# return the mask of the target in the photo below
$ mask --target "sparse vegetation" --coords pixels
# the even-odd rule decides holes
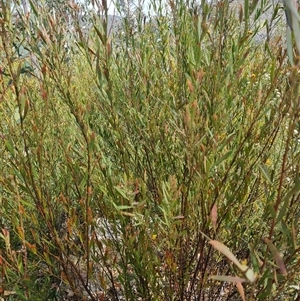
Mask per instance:
[[[233,12],[226,0],[213,5],[201,0],[201,12],[189,1],[168,1],[168,16],[160,14],[162,4],[156,3],[157,16],[150,21],[138,14],[137,19],[124,20],[124,30],[112,35],[107,27],[107,12],[105,0],[90,17],[90,31],[83,30],[78,19],[80,7],[72,2],[55,14],[45,5],[33,0],[29,15],[10,9],[18,2],[1,0],[0,25],[0,141],[0,194],[0,240],[1,300],[162,300],[299,300],[299,225],[300,213],[299,142],[299,69],[296,56],[290,62],[280,36],[259,45],[255,40],[256,23],[248,24],[250,13],[256,6],[267,7],[267,1],[247,1]]]

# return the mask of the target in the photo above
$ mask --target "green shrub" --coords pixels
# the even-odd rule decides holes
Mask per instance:
[[[193,13],[193,3],[169,1],[169,16],[162,15],[158,6],[155,21],[149,22],[136,18],[137,26],[124,19],[124,32],[108,35],[106,10],[102,17],[92,14],[90,31],[86,34],[76,21],[80,8],[73,4],[59,15],[49,14],[47,8],[32,0],[30,16],[19,15],[21,27],[13,26],[14,19],[8,3],[2,1],[1,32],[1,98],[0,107],[1,159],[1,228],[0,239],[1,295],[9,300],[173,300],[233,300],[246,293],[247,300],[296,300],[297,294],[299,259],[298,233],[299,223],[299,105],[298,101],[299,81],[298,67],[289,65],[283,44],[257,44],[255,40],[256,26],[248,28],[249,8],[246,0],[239,21],[226,0],[212,6],[202,2],[203,11]],[[33,58],[16,56],[13,44],[20,41]],[[69,35],[66,14],[72,17],[74,29]],[[224,244],[234,253],[228,255]]]

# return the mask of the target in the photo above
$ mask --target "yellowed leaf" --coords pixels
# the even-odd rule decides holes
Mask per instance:
[[[241,264],[238,260],[233,254],[225,245],[218,241],[214,240],[210,240],[209,242],[214,248],[220,252],[236,265],[239,269],[241,271],[245,274],[246,278],[251,282],[254,282],[256,278],[256,276],[252,269],[251,269],[246,265]]]
[[[236,265],[241,271],[246,272],[248,268],[248,267],[241,264],[240,263],[236,257],[233,254],[224,244],[220,242],[215,240],[208,241],[214,248],[220,252]]]
[[[214,275],[210,277],[211,279],[219,281],[223,281],[237,283],[243,283],[247,281],[246,279],[238,277],[230,276],[216,275]]]
[[[216,230],[217,226],[217,206],[218,205],[214,204],[212,209],[211,212],[211,217],[214,230]]]
[[[245,298],[245,293],[243,287],[243,286],[239,281],[238,283],[237,281],[236,286],[241,297],[243,301],[247,300]]]

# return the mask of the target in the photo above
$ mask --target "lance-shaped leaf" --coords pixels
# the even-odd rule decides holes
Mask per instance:
[[[239,293],[243,301],[247,300],[245,298],[245,294],[243,286],[241,282],[237,282],[236,285]]]
[[[300,31],[299,24],[300,18],[298,12],[298,4],[296,0],[283,0],[285,13],[286,15],[287,23],[289,27],[290,30],[294,32],[294,34],[296,45],[299,52],[300,50]],[[289,32],[288,33],[287,37],[288,41],[288,51],[291,46],[290,42],[291,36]],[[292,57],[290,57],[290,52],[289,54],[290,60],[292,60]]]
[[[274,259],[283,275],[285,276],[287,275],[287,271],[283,260],[281,257],[279,252],[273,244],[268,238],[266,238],[264,239]]]
[[[251,269],[246,265],[241,264],[238,260],[233,254],[225,245],[220,242],[215,240],[208,241],[214,248],[220,252],[236,265],[245,275],[249,282],[254,282],[256,278],[256,276],[252,269]]]
[[[242,283],[246,282],[248,280],[239,277],[227,276],[219,275],[221,276],[215,275],[217,276],[211,276],[210,278],[214,280],[221,281],[232,282],[236,284],[238,291],[242,299],[243,300],[245,301],[245,295]]]
[[[212,209],[211,212],[211,217],[214,230],[216,231],[217,225],[217,206],[218,205],[214,204]]]
[[[242,272],[246,272],[248,268],[246,265],[242,265],[229,249],[222,243],[218,241],[214,240],[209,241],[209,242],[214,248],[220,252],[236,265]]]
[[[214,280],[221,281],[231,282],[236,283],[243,283],[247,281],[246,279],[238,277],[231,276],[215,275],[210,277],[210,278]]]

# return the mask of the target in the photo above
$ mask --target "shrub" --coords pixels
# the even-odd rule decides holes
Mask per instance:
[[[19,14],[19,26],[13,26],[15,19],[8,3],[2,1],[1,32],[1,141],[1,251],[0,264],[2,273],[1,294],[10,300],[197,300],[233,300],[245,294],[249,300],[280,300],[299,297],[294,289],[299,282],[298,234],[299,220],[299,140],[298,67],[289,65],[283,46],[256,43],[254,37],[258,27],[248,28],[248,0],[240,11],[240,21],[225,0],[213,6],[202,2],[202,11],[192,10],[193,3],[169,1],[169,13],[166,17],[157,3],[157,15],[153,22],[146,22],[138,16],[135,24],[124,19],[123,32],[108,35],[106,1],[99,9],[102,15],[91,12],[91,29],[85,33],[78,21],[80,7],[71,3],[64,15],[50,15],[47,8],[32,1],[30,15]],[[32,58],[16,55],[16,43],[22,44]],[[73,20],[73,32],[69,33],[66,14]]]

